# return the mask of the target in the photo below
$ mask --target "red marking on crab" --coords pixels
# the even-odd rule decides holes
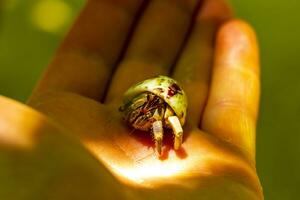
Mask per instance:
[[[181,93],[181,90],[177,84],[173,83],[172,85],[168,87],[168,98],[169,98],[177,94],[177,93]]]

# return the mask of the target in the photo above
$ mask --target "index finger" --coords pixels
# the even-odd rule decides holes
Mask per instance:
[[[115,1],[105,0],[89,0],[60,47],[39,83],[33,94],[33,96],[43,93],[49,90],[64,90],[80,94],[95,99],[101,99],[112,70],[117,61],[120,54],[136,18],[136,16],[144,1],[136,0]]]

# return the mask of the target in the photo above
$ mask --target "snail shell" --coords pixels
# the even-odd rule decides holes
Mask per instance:
[[[174,112],[179,119],[182,126],[184,125],[186,116],[187,108],[187,98],[185,93],[182,88],[178,83],[178,82],[173,79],[169,77],[160,75],[160,76],[143,81],[136,84],[131,87],[125,92],[123,101],[124,105],[131,103],[134,98],[140,94],[147,92],[151,93],[158,96],[166,102]]]

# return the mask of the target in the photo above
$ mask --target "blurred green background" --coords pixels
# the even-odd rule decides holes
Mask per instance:
[[[260,43],[261,49],[262,79],[262,92],[261,107],[257,138],[257,168],[264,189],[265,199],[270,200],[295,200],[300,198],[300,82],[299,78],[300,68],[298,60],[300,56],[300,1],[296,0],[283,1],[279,0],[230,0],[238,17],[248,20],[256,29]],[[62,38],[83,4],[85,0],[5,0],[3,4],[0,19],[0,94],[19,100],[24,102],[47,64]]]

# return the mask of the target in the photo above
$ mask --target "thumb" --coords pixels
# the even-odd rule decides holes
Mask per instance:
[[[83,199],[100,199],[104,197],[108,199],[122,198],[120,192],[111,192],[119,190],[123,187],[102,164],[96,161],[86,149],[75,139],[66,134],[63,130],[54,124],[42,114],[26,106],[4,97],[0,97],[0,165],[0,199],[71,199],[75,196],[85,197]],[[104,189],[103,185],[107,186]]]

